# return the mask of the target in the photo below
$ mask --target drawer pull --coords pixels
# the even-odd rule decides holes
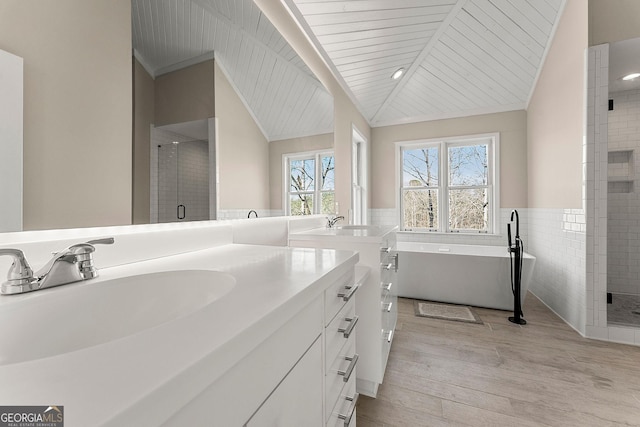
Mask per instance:
[[[345,289],[341,291],[337,294],[338,297],[343,299],[345,302],[350,300],[352,296],[353,296],[360,286],[360,284],[356,284],[352,286],[345,287]]]
[[[343,380],[344,382],[348,382],[351,375],[357,363],[359,356],[359,355],[355,353],[353,357],[345,357],[345,360],[350,362],[346,370],[344,371],[338,370],[338,375],[343,376]]]
[[[385,291],[390,292],[393,284],[394,283],[390,282],[382,285],[382,289]]]
[[[392,307],[393,303],[394,302],[390,302],[386,304],[383,304],[383,311],[387,312],[391,312]]]
[[[349,326],[345,328],[340,328],[339,327],[338,332],[343,333],[344,339],[349,338],[352,332],[358,321],[358,316],[354,316],[353,318],[345,318],[345,321],[349,322]]]
[[[394,266],[393,262],[388,264],[381,264],[381,268],[385,270],[391,270]]]
[[[394,330],[391,330],[386,333],[385,341],[386,339],[387,343],[391,343],[393,338]]]
[[[382,247],[380,250],[381,253],[386,253],[386,254],[390,253],[391,249],[390,247]]]
[[[356,408],[358,399],[359,399],[359,393],[357,393],[352,397],[345,397],[345,400],[350,401],[351,403],[346,415],[344,414],[339,413],[338,416],[339,419],[344,420],[344,427],[349,427],[352,418]]]
[[[397,253],[391,258],[394,258],[394,270],[397,274],[399,267],[399,253]]]

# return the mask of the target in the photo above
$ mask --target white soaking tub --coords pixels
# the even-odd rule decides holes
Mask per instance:
[[[510,276],[510,258],[506,246],[487,246],[423,243],[398,242],[399,261],[398,282],[398,295],[404,297],[507,310],[513,310],[514,301]],[[521,298],[523,303],[526,296],[535,263],[535,257],[524,252],[522,272]]]

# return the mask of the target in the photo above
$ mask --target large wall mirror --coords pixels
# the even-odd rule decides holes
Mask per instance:
[[[123,213],[121,208],[101,209],[101,218],[83,208],[66,175],[73,175],[74,162],[46,175],[41,169],[35,185],[29,174],[36,167],[47,167],[47,161],[33,160],[36,155],[52,159],[56,156],[42,148],[25,148],[25,157],[31,162],[24,172],[25,181],[33,188],[46,188],[46,196],[60,203],[51,204],[51,212],[66,219],[48,224],[49,213],[41,208],[34,217],[28,200],[38,200],[38,192],[33,190],[24,203],[26,229],[65,228],[126,224],[128,215],[134,225],[153,222],[246,217],[250,210],[256,210],[260,216],[285,214],[283,154],[333,149],[333,98],[252,0],[131,0],[131,47],[133,51],[133,168],[131,173],[114,173],[105,165],[110,161],[108,148],[97,154],[92,167],[96,174],[113,173],[114,188],[125,188],[118,180],[130,180],[132,213]],[[60,13],[77,14],[74,19],[86,22],[88,16],[95,16],[89,24],[95,26],[107,19],[106,3],[96,6],[80,1]],[[37,10],[44,23],[52,6],[33,1],[12,3],[13,17]],[[25,94],[39,90],[28,74],[39,72],[25,57]],[[173,208],[161,205],[164,199],[174,199],[166,187],[175,188],[177,193],[190,194],[191,200],[175,199]],[[83,133],[105,135],[105,130],[80,119]],[[209,187],[189,191],[183,182],[171,180],[175,175]],[[102,37],[104,43],[85,54],[96,57],[101,49],[124,49],[110,45],[109,37]],[[24,46],[15,41],[16,47],[7,42],[2,48],[20,54]],[[35,118],[25,120],[25,141],[40,139],[27,135]],[[68,184],[55,187],[45,178],[57,176]],[[101,77],[99,85],[117,85]],[[171,173],[164,166],[177,168]],[[108,109],[109,99],[101,103]]]
[[[137,107],[134,123],[134,142],[139,158],[134,158],[134,221],[138,223],[246,217],[252,209],[262,216],[281,215],[286,209],[282,202],[283,154],[314,149],[331,149],[333,145],[333,100],[324,87],[252,0],[223,1],[207,0],[176,1],[132,0],[132,34],[135,56],[134,105],[145,106],[146,112]],[[182,126],[186,132],[166,133],[173,126]],[[197,127],[202,127],[200,138],[195,137]],[[209,155],[209,161],[195,162]],[[136,90],[137,84],[149,89]],[[188,124],[193,124],[194,130],[188,129]],[[146,155],[150,148],[150,163]]]

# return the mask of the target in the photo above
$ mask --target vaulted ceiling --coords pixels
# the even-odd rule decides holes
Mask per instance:
[[[527,106],[566,0],[283,0],[360,111],[373,127],[385,125],[521,109]],[[214,55],[217,61],[269,140],[331,132],[333,125],[333,100],[309,69],[252,0],[132,0],[133,47],[137,58],[155,76]],[[397,81],[390,78],[398,68],[405,68],[405,74]]]
[[[526,108],[565,0],[284,0],[310,37],[372,126]],[[399,80],[392,80],[391,76],[399,67],[407,70]]]
[[[259,9],[251,0],[132,0],[132,43],[136,57],[153,77],[214,57],[221,68],[269,141],[274,140],[333,132],[333,99],[301,59]]]

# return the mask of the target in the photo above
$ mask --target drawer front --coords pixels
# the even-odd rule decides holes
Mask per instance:
[[[354,299],[358,289],[359,285],[354,283],[354,272],[352,269],[350,272],[344,275],[339,279],[329,288],[325,292],[325,327],[329,324],[346,303]]]
[[[326,404],[326,411],[325,418],[328,418],[332,409],[335,405],[345,385],[351,381],[355,381],[358,356],[356,353],[355,336],[352,335],[345,346],[339,351],[337,356],[326,371],[325,382]]]
[[[396,282],[392,281],[390,277],[383,277],[380,283],[381,301],[383,301],[388,297],[396,294],[397,286]]]
[[[356,427],[356,405],[358,397],[356,391],[356,384],[355,377],[353,376],[343,389],[327,421],[327,427]]]
[[[357,327],[358,318],[355,313],[355,302],[353,298],[347,302],[337,315],[326,328],[326,355],[325,360],[327,371],[347,342],[354,339]]]
[[[381,371],[383,376],[386,369],[386,365],[390,350],[392,341],[394,337],[395,333],[394,329],[389,329],[383,325],[383,329],[381,329]]]
[[[397,310],[398,308],[397,297],[389,294],[381,305],[382,315],[382,327],[386,330],[394,330],[396,325],[397,319]]]

